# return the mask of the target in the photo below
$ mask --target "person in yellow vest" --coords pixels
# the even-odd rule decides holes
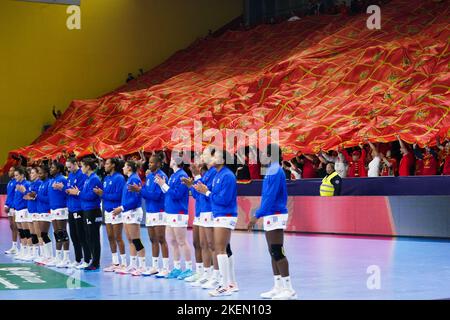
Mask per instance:
[[[335,170],[334,165],[334,163],[330,162],[326,165],[326,170],[327,174],[328,175],[323,178],[322,183],[320,187],[320,196],[339,196],[341,193],[342,179]]]

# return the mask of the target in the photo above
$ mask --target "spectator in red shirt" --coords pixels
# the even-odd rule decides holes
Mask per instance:
[[[311,155],[303,154],[298,158],[300,158],[299,162],[302,166],[303,164],[302,173],[302,177],[303,179],[312,178],[316,178],[317,174],[315,166],[315,160],[313,156]]]
[[[381,171],[380,176],[394,176],[398,174],[398,169],[397,160],[391,156],[391,150],[387,150],[386,152],[386,156],[385,157],[383,153],[380,153],[380,154],[382,161]]]
[[[438,168],[438,156],[436,152],[427,146],[425,148],[425,153],[422,153],[415,143],[413,146],[415,155],[417,159],[416,171],[416,175],[436,175]],[[419,166],[419,172],[417,172],[417,166]]]
[[[367,153],[362,144],[359,145],[361,151],[356,150],[352,152],[352,157],[348,154],[347,150],[343,149],[342,148],[342,153],[347,161],[348,165],[347,177],[351,178],[352,177],[367,177],[367,174],[365,166],[366,158]]]
[[[409,151],[407,147],[404,143],[400,138],[398,134],[396,136],[400,144],[400,149],[402,156],[399,167],[399,176],[409,176],[411,175],[411,171],[414,167],[414,158],[413,154]]]
[[[442,175],[450,175],[450,141],[448,141],[445,143],[445,147],[441,145],[439,138],[438,136],[437,139],[437,146],[441,151],[441,158],[443,163],[442,166]]]

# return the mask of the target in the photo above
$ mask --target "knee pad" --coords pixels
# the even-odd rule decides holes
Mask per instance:
[[[24,239],[25,237],[24,230],[22,229],[18,229],[18,231],[20,239]]]
[[[57,230],[56,232],[55,230],[54,234],[55,240],[57,243],[61,242],[60,239],[60,235]]]
[[[143,249],[144,247],[140,239],[133,239],[132,241],[136,249],[136,251],[139,251]]]
[[[38,236],[35,234],[31,234],[32,244],[37,244],[39,243]]]
[[[232,255],[231,247],[229,243],[226,248],[226,252],[228,257],[231,257]]]
[[[285,258],[283,245],[279,244],[272,244],[270,247],[270,253],[273,258],[275,261],[279,261]]]
[[[51,240],[49,237],[47,232],[41,232],[41,238],[42,238],[44,243],[48,243],[52,241]]]
[[[69,236],[66,230],[58,230],[57,233],[59,234],[59,238],[60,242],[70,241],[69,240]]]
[[[25,237],[26,239],[30,239],[31,237],[31,233],[29,229],[25,229],[24,232]]]

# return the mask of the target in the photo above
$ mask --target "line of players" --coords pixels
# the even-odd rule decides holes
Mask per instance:
[[[64,165],[54,161],[49,168],[44,166],[31,169],[29,182],[26,178],[27,172],[23,167],[11,168],[10,174],[12,178],[7,187],[7,200],[5,206],[11,226],[13,243],[12,248],[4,253],[14,255],[15,259],[27,261],[50,267],[82,269],[87,272],[100,272],[100,227],[103,220],[102,208],[112,256],[112,264],[102,271],[129,275],[183,280],[195,287],[209,289],[210,296],[227,296],[239,291],[235,276],[234,259],[230,246],[231,235],[237,223],[237,191],[236,178],[225,162],[227,155],[226,151],[208,148],[203,151],[200,164],[190,165],[194,178],[190,178],[182,168],[180,159],[172,157],[170,165],[174,172],[169,179],[161,169],[162,159],[156,154],[149,159],[149,172],[144,185],[137,174],[137,164],[131,160],[124,163],[116,158],[107,159],[105,163],[106,176],[103,181],[94,173],[97,165],[95,159],[87,158],[81,160],[81,169],[76,158],[68,159],[66,166],[69,172],[68,178],[64,177]],[[278,145],[269,145],[266,154],[272,160],[268,166],[264,180],[260,207],[248,223],[248,230],[252,230],[258,220],[262,217],[274,276],[274,287],[269,291],[261,294],[261,298],[280,299],[296,299],[297,295],[290,281],[288,261],[283,250],[284,233],[288,218],[286,181],[284,172],[280,166],[281,153]],[[194,273],[190,247],[187,240],[189,190],[196,200],[193,232],[196,266]],[[141,223],[143,218],[142,199],[145,199],[146,223],[152,248],[151,266],[147,268],[145,248],[141,240]],[[68,222],[76,261],[69,262],[69,234],[66,228]],[[129,264],[122,237],[123,228],[129,245]],[[52,224],[56,250],[54,255],[49,233]],[[173,261],[173,269],[169,268],[169,246]],[[20,248],[15,240],[20,236]],[[184,269],[180,259],[184,258]],[[162,267],[159,261],[162,254]]]

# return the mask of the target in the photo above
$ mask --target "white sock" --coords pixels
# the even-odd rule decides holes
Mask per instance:
[[[130,256],[130,266],[135,267],[136,267],[137,257],[135,256]]]
[[[152,267],[156,269],[158,269],[159,265],[159,257],[152,257]]]
[[[290,277],[288,276],[286,277],[282,277],[283,287],[286,289],[293,290],[291,280],[290,282]]]
[[[275,275],[274,278],[274,287],[277,289],[279,289],[283,288],[283,284],[282,280],[281,275]]]
[[[17,249],[18,248],[17,243],[18,242],[13,241],[12,244],[12,248],[16,248]]]
[[[228,287],[230,283],[229,272],[229,259],[227,255],[228,254],[221,254],[217,255],[217,256],[219,268],[219,271],[222,278],[222,286],[227,287]]]
[[[127,265],[127,259],[126,254],[122,254],[120,255],[121,261],[121,265],[127,266],[125,265]]]
[[[119,257],[117,252],[113,253],[112,254],[112,264],[114,265],[118,265],[119,263]]]
[[[40,257],[45,257],[44,248],[45,248],[44,245],[40,245],[39,248],[39,253],[40,251],[39,256]]]
[[[204,272],[204,270],[203,263],[196,263],[196,273],[200,276],[202,276]]]
[[[186,270],[192,270],[192,261],[185,261]]]
[[[34,257],[38,257],[39,255],[39,246],[36,245],[32,248],[34,249],[33,251],[33,255]]]
[[[46,257],[48,258],[52,258],[53,256],[53,249],[52,242],[49,242],[44,245],[46,252],[47,256]]]
[[[63,259],[64,261],[68,261],[70,260],[69,255],[70,251],[68,250],[64,250],[63,253]]]
[[[139,264],[139,268],[146,268],[146,258],[144,257],[139,257],[138,260]]]
[[[62,250],[56,250],[56,258],[57,260],[61,260],[62,254]]]
[[[232,284],[236,284],[235,272],[234,267],[234,255],[231,255],[228,259],[229,265],[228,263],[229,271],[230,283]]]
[[[220,276],[220,274],[219,270],[215,269],[213,269],[212,278],[218,280]]]
[[[163,258],[163,269],[168,270],[169,270],[169,258]]]
[[[181,269],[181,261],[177,260],[179,261],[174,261],[174,268],[177,269]]]
[[[205,270],[205,277],[210,278],[212,277],[213,271],[213,266],[212,266],[208,268],[203,269]]]

